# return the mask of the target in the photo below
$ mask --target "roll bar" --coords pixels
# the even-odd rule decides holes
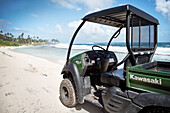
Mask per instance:
[[[128,51],[130,55],[129,56],[132,66],[136,65],[137,63],[136,59],[133,52],[131,48],[130,41],[130,21],[131,23],[130,18],[131,12],[128,10],[127,9],[126,16],[126,22],[125,24],[121,24],[119,29],[115,32],[109,41],[107,45],[106,51],[107,50],[108,50],[112,40],[114,39],[112,38],[115,38],[119,35],[122,28],[125,27],[126,27],[126,46]],[[75,38],[79,31],[86,21],[90,21],[88,20],[83,20],[82,22],[76,30],[73,36],[69,45],[66,62],[66,65],[68,65],[69,61],[69,59],[71,51],[72,46]],[[154,24],[154,40],[155,38],[154,47],[155,47],[154,51],[156,50],[157,44],[157,31],[156,33],[157,29],[157,24]],[[152,55],[150,59],[153,57]]]
[[[127,11],[126,18],[126,46],[128,51],[130,55],[131,62],[133,66],[137,64],[136,61],[136,60],[132,51],[130,47],[130,11]]]
[[[73,43],[76,36],[79,31],[86,21],[84,19],[83,21],[79,26],[75,32],[73,36],[69,45],[69,47],[67,55],[67,60],[66,58],[67,62],[66,60],[66,65],[68,65],[69,61],[70,54]]]
[[[117,38],[118,35],[119,37],[120,32],[124,25],[122,25],[113,35],[109,41],[109,43],[107,45],[106,51],[108,51],[108,49],[112,40],[114,39],[112,38]]]

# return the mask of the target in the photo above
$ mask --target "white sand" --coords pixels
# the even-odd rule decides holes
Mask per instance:
[[[61,72],[62,69],[64,65],[65,61],[64,60],[62,65],[61,63],[56,64],[44,59],[28,55],[14,52],[10,50],[11,48],[12,47],[5,48],[1,47],[0,50],[0,113],[69,113],[73,112],[78,113],[99,113],[103,112],[103,110],[92,104],[87,102],[86,103],[82,105],[78,105],[74,108],[68,108],[62,105],[59,99],[59,86],[62,79]]]

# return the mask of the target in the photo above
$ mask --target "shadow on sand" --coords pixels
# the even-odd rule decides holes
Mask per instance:
[[[89,113],[107,113],[104,109],[104,108],[99,107],[94,104],[91,103],[87,101],[86,100],[84,104],[77,104],[75,107],[76,110],[79,111],[83,109]],[[59,98],[59,99],[61,103],[60,96]],[[65,107],[66,107],[66,106],[65,105]],[[82,113],[83,113],[83,112],[82,111]]]
[[[84,104],[80,104],[76,105],[75,109],[79,111],[79,110],[83,109],[88,112],[91,113],[105,113],[105,110],[104,109],[97,106],[89,102],[85,101],[85,103]]]

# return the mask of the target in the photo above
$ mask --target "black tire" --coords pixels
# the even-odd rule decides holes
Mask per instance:
[[[77,100],[75,91],[74,87],[72,83],[69,79],[66,79],[62,80],[62,81],[60,85],[60,99],[63,105],[65,105],[65,106],[70,108],[75,106],[77,104]]]

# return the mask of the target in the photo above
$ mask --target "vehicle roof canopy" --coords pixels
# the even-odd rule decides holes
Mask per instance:
[[[122,25],[126,26],[126,17],[127,11],[130,11],[130,17],[131,19],[130,18],[131,21],[133,16],[133,26],[139,26],[139,22],[138,20],[140,17],[141,22],[140,24],[141,26],[159,24],[158,20],[152,16],[137,8],[133,6],[129,5],[122,5],[124,6],[120,6],[112,8],[107,9],[93,13],[87,15],[81,20],[84,20],[97,23],[111,26],[118,27],[122,26]]]

